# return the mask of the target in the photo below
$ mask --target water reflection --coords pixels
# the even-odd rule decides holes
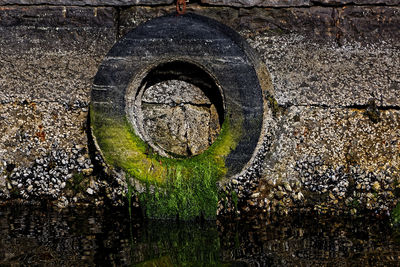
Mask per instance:
[[[337,265],[396,266],[400,260],[400,245],[395,234],[386,221],[382,220],[367,221],[363,219],[314,218],[298,216],[284,219],[262,220],[256,217],[245,220],[226,219],[215,222],[195,223],[175,223],[171,221],[144,221],[140,219],[130,221],[125,210],[78,209],[59,211],[34,207],[0,207],[0,265],[11,266],[20,265],[75,266],[89,265],[126,266],[179,266],[183,265],[208,266],[212,265],[225,266],[316,266]]]

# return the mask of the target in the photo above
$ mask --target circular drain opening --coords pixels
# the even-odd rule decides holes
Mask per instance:
[[[127,105],[129,110],[134,110],[134,112],[128,112],[142,138],[156,151],[161,155],[173,157],[188,157],[200,154],[206,150],[216,139],[220,131],[224,116],[224,107],[222,91],[210,75],[200,67],[194,64],[182,61],[174,61],[160,64],[149,72],[142,81],[135,95],[134,106]]]
[[[148,181],[164,184],[171,169],[178,169],[189,175],[196,166],[211,168],[217,180],[223,180],[245,174],[257,157],[267,123],[263,124],[268,105],[266,96],[274,90],[269,75],[263,63],[242,37],[227,26],[206,17],[190,14],[179,16],[173,14],[151,20],[131,31],[114,45],[102,63],[93,81],[92,102],[90,113],[92,132],[97,146],[106,162],[117,175],[127,175],[143,182]],[[213,145],[196,157],[183,156],[180,160],[169,159],[174,156],[158,141],[151,137],[147,127],[143,97],[146,88],[170,80],[184,81],[199,87],[215,105],[221,130]]]

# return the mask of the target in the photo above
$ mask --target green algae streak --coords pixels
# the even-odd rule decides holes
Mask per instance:
[[[97,115],[91,108],[91,119],[94,135],[107,164],[117,170],[121,170],[125,172],[129,189],[127,197],[132,198],[132,189],[131,178],[136,179],[146,186],[145,193],[139,193],[139,198],[146,216],[153,218],[176,218],[188,220],[198,217],[203,217],[209,219],[215,218],[218,201],[218,189],[216,183],[225,177],[227,170],[225,163],[226,156],[234,149],[240,137],[237,131],[233,131],[228,118],[222,124],[221,131],[216,141],[202,154],[188,158],[169,158],[153,153],[151,148],[137,136],[128,121],[124,119],[120,119]]]

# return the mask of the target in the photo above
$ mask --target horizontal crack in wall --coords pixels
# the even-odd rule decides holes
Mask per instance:
[[[281,108],[285,108],[284,109],[292,107],[314,107],[326,109],[355,109],[364,110],[370,108],[371,106],[367,104],[365,105],[354,105],[342,106],[338,105],[332,106],[321,104],[315,104],[301,105],[297,104],[297,105],[290,104],[288,105],[277,105]],[[379,110],[400,110],[400,106],[376,106],[376,109]]]

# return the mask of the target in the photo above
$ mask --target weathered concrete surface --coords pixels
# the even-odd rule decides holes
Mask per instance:
[[[365,6],[327,7],[316,6],[305,8],[254,8],[250,9],[242,8],[218,7],[207,7],[195,4],[192,4],[187,7],[187,12],[193,12],[197,14],[207,16],[217,20],[239,31],[249,30],[256,34],[263,33],[272,36],[284,36],[288,34],[294,33],[302,35],[309,39],[321,41],[324,44],[327,39],[337,42],[341,47],[345,44],[347,40],[351,42],[356,41],[365,44],[379,43],[392,40],[391,45],[398,46],[396,41],[400,36],[399,26],[400,20],[400,7],[378,6],[377,7]],[[119,21],[120,36],[126,34],[129,30],[146,21],[152,18],[174,12],[175,8],[172,6],[167,7],[132,7],[121,11]]]
[[[186,104],[183,106],[172,107],[168,105],[160,105],[148,104],[142,106],[145,118],[144,119],[144,125],[152,141],[166,151],[177,155],[186,156],[190,156],[199,154],[208,148],[212,142],[210,134],[216,130],[210,129],[210,125],[216,125],[209,123],[212,119],[209,108],[202,106],[195,106],[190,104]],[[214,118],[214,120],[219,118]]]
[[[142,102],[146,103],[163,104],[174,106],[183,104],[202,105],[210,105],[212,104],[210,100],[201,89],[193,84],[184,81],[178,80],[167,80],[146,88],[142,98]]]
[[[47,197],[65,199],[60,193],[65,187],[74,175],[91,174],[93,166],[89,159],[86,133],[89,96],[93,77],[103,56],[111,47],[115,40],[114,10],[110,8],[64,7],[23,7],[11,6],[0,9],[0,107],[1,111],[0,122],[0,163],[1,182],[4,186],[1,190],[3,197],[15,197],[16,193],[23,198]]]
[[[213,5],[231,6],[238,7],[280,7],[301,6],[310,6],[312,1],[308,0],[201,0],[201,4],[202,3]]]
[[[306,7],[314,5],[329,5],[333,6],[354,5],[387,5],[392,6],[399,5],[400,1],[398,0],[201,0],[202,4],[213,6],[244,7],[244,8],[257,7]],[[41,5],[76,6],[112,6],[119,7],[139,5],[146,6],[170,5],[176,2],[173,0],[0,0],[0,5]],[[188,5],[191,4],[189,0]]]
[[[75,103],[88,104],[91,85],[91,80],[97,70],[97,66],[105,53],[109,50],[115,41],[114,10],[109,8],[92,8],[34,7],[26,8],[16,7],[9,7],[0,10],[0,59],[2,67],[0,69],[0,102],[29,101],[39,102],[44,101],[63,102],[69,105]]]
[[[114,27],[115,18],[115,9],[103,7],[77,7],[55,6],[31,6],[27,7],[15,6],[5,6],[0,9],[0,27],[10,27],[27,26],[40,28],[49,27],[49,29],[56,29],[60,27],[74,28],[78,27],[99,28],[110,28]],[[29,41],[27,37],[25,41]]]
[[[289,203],[305,201],[305,205],[318,204],[344,209],[354,204],[353,200],[362,207],[373,210],[378,209],[389,210],[390,204],[397,198],[394,194],[400,177],[400,112],[396,110],[379,111],[379,122],[373,122],[371,114],[362,109],[349,109],[318,107],[298,107],[294,106],[282,111],[282,116],[276,122],[271,149],[265,160],[264,171],[261,186],[254,191],[262,193],[258,203],[263,209],[273,209],[285,202],[290,207]],[[279,185],[279,189],[271,189],[271,185]]]
[[[399,105],[398,93],[400,89],[397,82],[399,75],[400,53],[397,44],[374,44],[364,47],[354,42],[339,48],[335,42],[314,42],[301,35],[269,36],[257,35],[251,37],[250,42],[263,57],[271,73],[278,103],[282,105],[313,105],[335,107],[366,105],[370,99],[375,99],[377,106],[390,106]]]
[[[278,7],[309,6],[317,4],[332,5],[332,6],[353,4],[358,5],[375,5],[379,4],[390,5],[399,5],[400,1],[398,0],[201,0],[202,3],[213,5],[229,6],[240,7]]]
[[[0,0],[0,5],[50,5],[69,6],[67,5],[76,6],[122,6],[143,5],[159,5],[172,4],[175,0],[155,0],[157,1],[151,0]]]
[[[209,16],[239,31],[257,51],[272,76],[275,92],[276,105],[271,104],[271,119],[265,122],[268,129],[265,138],[270,147],[265,156],[261,178],[254,176],[233,181],[232,186],[246,202],[247,207],[288,212],[295,207],[308,207],[322,211],[336,207],[354,213],[363,208],[384,212],[394,205],[398,199],[396,183],[399,179],[399,162],[400,52],[400,9],[396,0],[380,1],[322,1],[323,6],[279,8],[249,8],[218,6],[216,1],[210,6],[190,3],[188,12]],[[78,173],[84,174],[84,188],[76,200],[91,196],[100,197],[108,186],[89,176],[91,172],[85,127],[92,80],[102,59],[118,37],[145,21],[174,11],[176,6],[136,6],[119,10],[109,7],[66,7],[52,6],[7,6],[0,8],[0,130],[1,134],[0,153],[0,192],[3,197],[9,197],[19,190],[23,197],[47,195],[60,200],[61,206],[74,201],[75,192],[66,193],[60,189]],[[104,194],[112,199],[123,194],[122,189]],[[341,6],[347,3],[366,6]]]
[[[337,14],[335,16],[336,24],[339,29],[339,39],[370,43],[373,42],[380,42],[388,40],[393,40],[394,42],[400,38],[400,32],[399,28],[400,20],[400,6],[393,7],[377,6],[379,7],[359,6],[348,6],[350,7],[337,8],[336,10]]]
[[[94,170],[88,156],[86,132],[87,110],[77,107],[69,107],[57,102],[26,102],[14,102],[0,105],[1,114],[0,119],[0,156],[2,160],[0,168],[1,172],[0,179],[5,186],[1,190],[2,196],[11,197],[17,190],[22,197],[29,198],[44,196],[59,197],[61,192],[65,187],[68,180],[75,174],[84,172],[89,174]]]
[[[391,5],[395,6],[400,4],[400,0],[312,0],[312,3],[317,4],[331,5],[335,6],[352,5]]]
[[[267,32],[273,35],[278,35],[293,32],[310,35],[314,38],[320,37],[321,39],[332,38],[336,38],[337,30],[333,17],[334,9],[327,7],[297,8],[274,9],[272,8],[257,8],[251,9],[241,8],[239,9],[227,7],[206,7],[194,4],[187,6],[187,12],[192,12],[201,15],[208,16],[237,30],[250,30],[255,33],[262,32]],[[161,16],[174,11],[174,7],[132,7],[121,12],[119,21],[120,25],[120,35],[126,34],[129,30],[146,21],[156,16]]]
[[[264,59],[272,76],[276,98],[281,107],[275,111],[278,115],[276,121],[267,122],[272,136],[271,147],[265,158],[262,177],[259,184],[248,187],[247,195],[252,199],[247,204],[265,211],[279,210],[287,214],[294,207],[310,208],[322,212],[348,211],[354,214],[363,209],[372,210],[389,211],[397,199],[397,185],[400,178],[399,159],[400,152],[399,98],[398,75],[400,60],[398,43],[388,38],[384,42],[365,45],[355,41],[347,41],[343,47],[334,42],[319,42],[315,40],[306,40],[304,36],[295,34],[279,36],[258,35],[254,36],[249,33],[249,40],[252,46],[257,49]]]
[[[160,146],[164,150],[182,156],[190,156],[199,154],[206,150],[215,140],[220,130],[219,119],[217,111],[215,107],[210,100],[200,88],[187,82],[176,80],[168,80],[156,84],[146,89],[143,95],[142,101],[143,121],[145,130],[155,144]]]

